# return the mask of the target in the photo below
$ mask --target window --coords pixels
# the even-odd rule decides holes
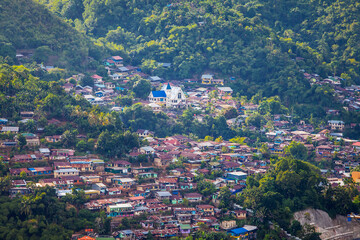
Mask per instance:
[[[181,99],[181,93],[178,94],[178,99]]]

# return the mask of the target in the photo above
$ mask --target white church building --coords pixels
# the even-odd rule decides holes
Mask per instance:
[[[186,101],[186,97],[184,93],[180,87],[170,86],[169,82],[168,84],[163,86],[163,88],[159,91],[154,91],[150,92],[149,97],[149,101],[153,103],[161,104],[162,103],[166,105],[166,107],[181,108],[185,107],[187,106]]]

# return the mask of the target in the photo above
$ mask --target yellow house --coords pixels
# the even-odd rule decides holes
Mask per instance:
[[[219,85],[224,85],[224,79],[213,79],[212,82],[212,84]]]
[[[209,74],[204,74],[203,76],[202,74],[201,81],[202,79],[202,84],[209,85],[211,85],[213,80],[213,75]]]

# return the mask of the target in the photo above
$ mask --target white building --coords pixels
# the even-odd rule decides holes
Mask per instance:
[[[166,104],[166,108],[167,107],[179,108],[186,107],[186,97],[181,88],[179,87],[171,87],[169,83],[167,85],[163,87],[161,91],[152,91],[149,95],[149,101],[153,103],[162,103]]]
[[[343,131],[345,126],[345,123],[343,121],[333,120],[329,120],[328,123],[331,128],[331,130],[338,130]]]
[[[78,170],[74,168],[70,168],[68,169],[64,169],[54,170],[54,178],[56,178],[66,176],[79,176],[79,170]]]

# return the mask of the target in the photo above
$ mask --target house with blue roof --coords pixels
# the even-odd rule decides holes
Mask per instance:
[[[231,239],[235,239],[244,240],[242,239],[251,240],[256,239],[257,226],[247,225],[246,225],[241,228],[237,228],[233,229],[227,231],[228,234],[230,234]]]
[[[8,119],[4,118],[0,118],[0,124],[4,125],[8,123]]]
[[[96,97],[103,97],[104,95],[105,94],[101,91],[99,91],[95,93]]]
[[[160,102],[166,103],[166,95],[165,91],[152,91],[149,96],[149,100],[152,102],[158,102],[162,103]]]
[[[28,170],[32,172],[32,174],[36,176],[37,175],[48,175],[53,173],[53,171],[51,167],[36,167],[34,168],[28,168]]]

